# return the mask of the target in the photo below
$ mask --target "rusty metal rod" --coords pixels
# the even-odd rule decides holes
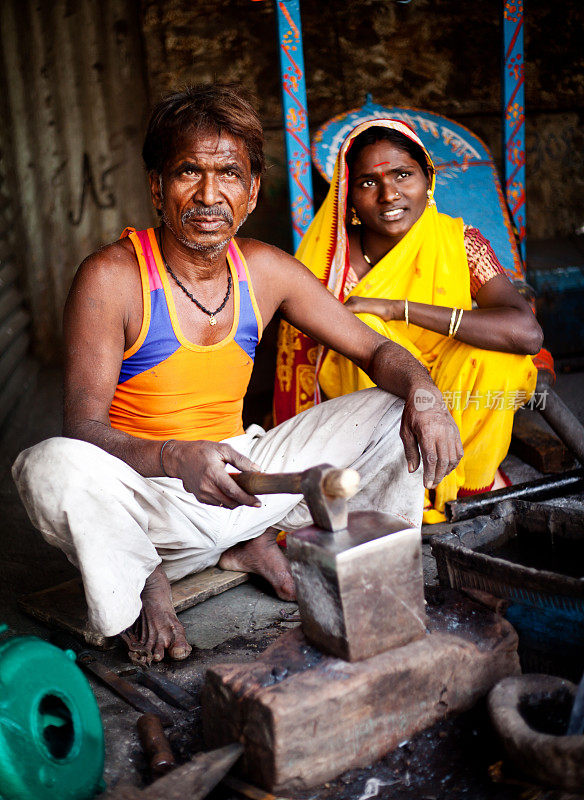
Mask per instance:
[[[536,392],[545,395],[541,408],[537,409],[560,439],[584,466],[584,427],[570,409],[551,387],[551,379],[547,373],[539,372],[537,381]]]
[[[150,671],[145,671],[138,667],[131,667],[119,673],[120,677],[132,677],[139,684],[149,689],[165,702],[177,708],[188,711],[198,708],[198,702],[194,696],[173,681],[163,675]]]
[[[448,522],[455,522],[490,513],[497,504],[507,500],[535,500],[540,501],[567,494],[575,493],[584,489],[584,469],[578,469],[556,475],[518,484],[510,487],[458,499],[445,503],[445,514]]]

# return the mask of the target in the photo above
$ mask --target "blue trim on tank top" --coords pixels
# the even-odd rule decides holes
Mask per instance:
[[[118,384],[123,383],[163,362],[179,349],[181,345],[175,334],[171,320],[164,288],[160,287],[150,292],[151,313],[149,328],[143,343],[137,352],[122,362]],[[252,303],[247,281],[239,280],[240,300],[239,321],[234,340],[253,361],[255,357],[255,350],[259,341],[258,324]]]
[[[255,357],[255,350],[259,341],[258,330],[258,325],[251,298],[247,281],[239,280],[240,298],[240,303],[239,324],[234,339],[253,361]]]
[[[122,383],[160,364],[178,350],[181,345],[174,332],[165,296],[164,289],[161,287],[150,291],[151,314],[149,328],[145,339],[138,351],[128,358],[122,364],[118,383]]]

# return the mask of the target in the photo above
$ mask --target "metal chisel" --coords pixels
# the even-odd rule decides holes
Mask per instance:
[[[193,710],[198,707],[198,703],[195,697],[176,683],[165,676],[154,672],[145,671],[137,667],[123,670],[120,674],[120,676],[133,678],[136,682],[152,691],[165,702],[175,707],[186,711]]]
[[[53,644],[64,649],[71,649],[76,653],[78,664],[108,686],[115,694],[142,713],[152,713],[160,717],[163,726],[169,726],[173,724],[172,718],[146,697],[138,691],[136,687],[100,662],[91,651],[82,649],[77,641],[66,635],[57,634],[51,637]]]

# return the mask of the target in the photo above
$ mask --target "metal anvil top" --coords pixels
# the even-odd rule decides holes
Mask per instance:
[[[287,553],[290,558],[304,634],[321,650],[349,661],[361,660],[422,637],[427,632],[423,585],[420,530],[396,515],[377,512],[357,511],[349,514],[347,529],[331,532],[312,526],[287,535]]]
[[[349,515],[348,526],[342,530],[328,531],[313,525],[302,529],[288,535],[287,540],[295,552],[304,546],[309,546],[312,557],[320,562],[324,566],[332,564],[334,559],[337,563],[356,556],[358,547],[360,553],[371,555],[388,544],[382,541],[388,535],[411,530],[412,526],[401,517],[392,514],[374,511],[356,511]]]

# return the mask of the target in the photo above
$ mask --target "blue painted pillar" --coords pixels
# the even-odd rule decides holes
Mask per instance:
[[[503,112],[504,176],[506,200],[518,233],[520,253],[524,262],[526,257],[525,154],[525,115],[524,82],[523,27],[523,0],[502,0],[503,70],[502,82],[503,96]]]
[[[285,133],[291,220],[294,250],[295,252],[314,215],[311,171],[310,148],[301,25],[299,0],[274,0],[277,14],[282,87],[283,117]]]

